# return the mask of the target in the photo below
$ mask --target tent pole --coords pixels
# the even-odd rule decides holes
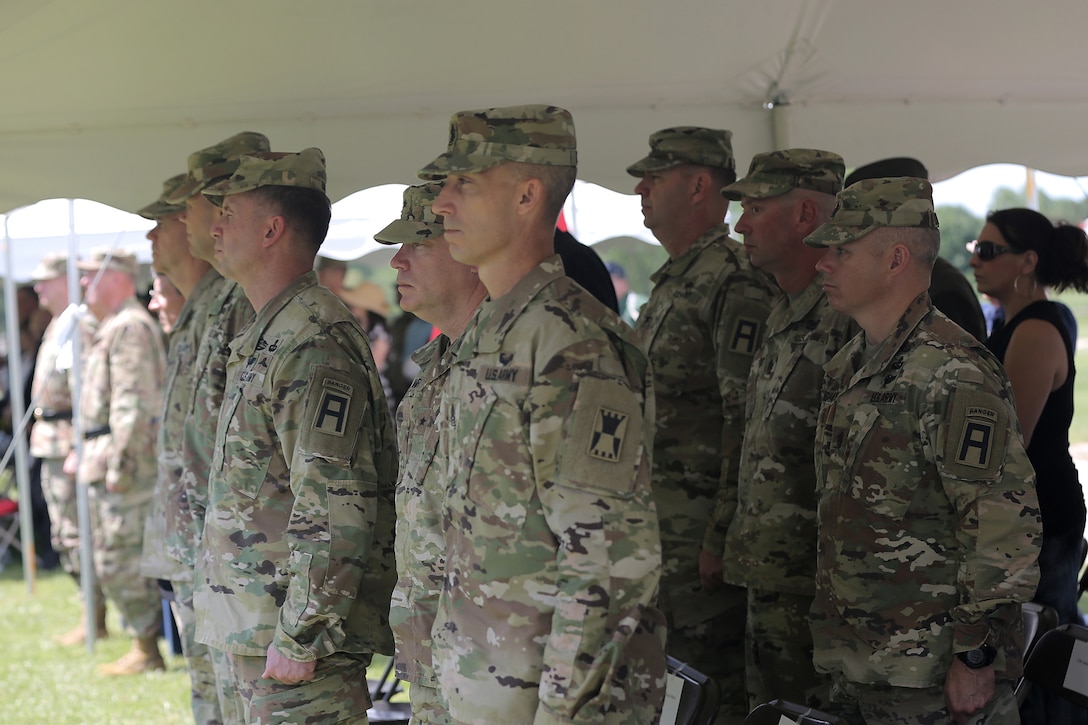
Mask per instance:
[[[25,408],[22,353],[18,317],[16,286],[13,272],[14,264],[6,216],[5,218],[5,242],[6,264],[8,273],[4,290],[8,348],[8,381],[9,409],[13,426],[12,444],[15,448],[15,472],[18,486],[21,546],[24,577],[29,595],[35,594],[35,578],[36,554],[34,544],[34,530],[32,496],[30,488],[27,441],[24,434],[26,427],[24,418]]]
[[[97,627],[95,609],[95,578],[88,487],[76,474],[76,487],[77,516],[80,544],[80,581],[85,619],[86,647],[89,654],[93,654],[97,635]],[[70,384],[72,395],[73,427],[73,443],[76,454],[77,466],[82,461],[83,447],[83,434],[81,414],[82,364],[83,360],[82,335],[77,324],[72,336],[73,356]],[[79,241],[75,229],[75,212],[74,199],[69,199],[69,222],[67,276],[70,304],[81,304],[80,274],[78,269]]]
[[[789,103],[784,101],[780,101],[774,102],[770,112],[773,141],[775,150],[783,150],[791,147],[791,134],[789,110]]]

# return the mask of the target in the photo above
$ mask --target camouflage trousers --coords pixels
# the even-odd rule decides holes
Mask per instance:
[[[50,519],[51,529],[51,542],[54,549],[60,556],[61,563],[65,571],[78,579],[80,575],[80,540],[77,511],[76,480],[63,471],[64,458],[42,458],[41,485]]]
[[[226,654],[195,640],[195,617],[193,607],[193,583],[189,581],[171,581],[174,597],[171,607],[180,629],[182,647],[191,684],[190,702],[195,722],[207,725],[244,725],[241,703],[236,693],[230,687],[229,679],[221,683],[217,682],[213,658],[218,657],[226,664]],[[219,689],[225,689],[225,706],[220,703]]]
[[[721,588],[708,593],[702,591],[690,597],[676,595],[663,598],[663,603],[668,599],[666,614],[668,618],[667,653],[717,681],[722,692],[722,704],[715,721],[716,725],[740,725],[749,711],[745,686],[745,661],[744,646],[747,599],[744,588],[723,584]],[[685,600],[705,599],[709,597],[715,602],[716,614],[694,623],[685,608]],[[694,605],[701,609],[706,605],[702,602]]]
[[[409,694],[411,706],[411,716],[410,725],[454,725],[455,721],[449,716],[448,709],[437,688],[420,683],[410,683]]]
[[[162,631],[162,604],[157,582],[141,575],[140,568],[144,526],[150,504],[150,490],[118,492],[107,491],[102,483],[89,486],[95,570],[99,583],[107,599],[114,603],[126,624],[137,638],[155,638]]]
[[[943,687],[909,688],[851,683],[837,674],[832,693],[833,704],[827,711],[838,716],[842,725],[945,725],[953,722],[946,708]],[[988,706],[967,721],[967,725],[1019,725],[1020,721],[1013,685],[1009,680],[997,680],[995,694]]]
[[[336,653],[318,660],[314,680],[295,685],[287,685],[262,677],[266,661],[265,657],[229,654],[232,683],[241,696],[244,707],[244,721],[250,725],[283,725],[302,723],[309,725],[338,724],[368,724],[367,711],[371,705],[365,671],[371,660],[371,655]]]
[[[813,596],[792,594],[749,588],[746,633],[746,679],[749,707],[754,708],[760,704],[779,698],[824,711],[829,707],[832,682],[831,677],[816,672],[813,662],[813,641],[808,617]]]

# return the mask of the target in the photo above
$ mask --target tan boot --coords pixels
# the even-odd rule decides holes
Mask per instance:
[[[85,626],[86,614],[85,608],[81,613],[78,626],[67,632],[56,637],[54,641],[63,646],[74,646],[86,644],[86,630]],[[105,602],[101,601],[96,606],[97,640],[105,639],[109,636],[106,624],[106,611]]]
[[[124,676],[138,674],[155,670],[165,670],[165,665],[158,647],[157,638],[138,638],[134,640],[132,649],[115,662],[107,664],[100,665],[97,670],[99,674],[107,676]]]

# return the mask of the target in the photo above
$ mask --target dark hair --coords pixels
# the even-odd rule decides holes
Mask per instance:
[[[265,204],[274,208],[275,212],[284,216],[287,220],[287,224],[305,241],[310,242],[316,251],[323,242],[328,232],[331,216],[331,205],[329,199],[321,192],[310,188],[275,186],[263,186],[252,191]]]
[[[1035,251],[1039,259],[1034,276],[1042,286],[1052,287],[1059,291],[1069,288],[1088,293],[1088,237],[1080,227],[1063,222],[1055,226],[1041,213],[1025,208],[1012,208],[989,213],[985,221],[994,225],[1010,246],[1019,251]]]

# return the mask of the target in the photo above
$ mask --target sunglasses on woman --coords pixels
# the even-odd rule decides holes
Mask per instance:
[[[991,241],[984,241],[974,240],[966,243],[966,249],[973,254],[975,254],[983,261],[990,261],[999,256],[1006,253],[1020,253],[1020,251],[1008,246],[1003,246]]]

